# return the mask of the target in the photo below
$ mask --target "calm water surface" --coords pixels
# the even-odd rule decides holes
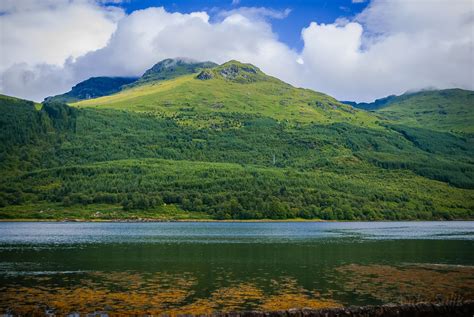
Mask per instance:
[[[0,312],[23,312],[50,311],[60,313],[107,311],[124,311],[136,313],[209,313],[215,311],[234,311],[251,309],[274,310],[295,307],[328,307],[414,301],[458,297],[474,299],[474,222],[445,222],[293,223],[31,223],[0,223]]]

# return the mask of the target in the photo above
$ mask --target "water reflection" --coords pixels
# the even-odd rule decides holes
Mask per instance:
[[[1,224],[0,247],[0,313],[11,311],[24,314],[49,311],[62,315],[73,312],[89,313],[94,311],[121,312],[140,314],[177,313],[209,314],[216,311],[275,310],[306,307],[313,308],[374,304],[458,297],[474,300],[474,242],[471,238],[474,227],[471,222],[457,223],[401,223],[261,224],[196,223],[176,224],[55,224]]]
[[[39,223],[30,222],[4,223],[0,222],[0,245],[11,244],[53,244],[106,243],[242,243],[276,243],[303,242],[323,240],[332,240],[336,241],[342,238],[367,240],[408,239],[474,240],[474,222],[462,221],[456,222],[352,222],[342,223],[312,222],[290,223],[286,222],[278,223],[266,223],[262,222],[246,223],[187,222],[165,223],[70,223],[47,222]]]

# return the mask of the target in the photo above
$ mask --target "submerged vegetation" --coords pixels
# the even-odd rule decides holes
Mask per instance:
[[[355,109],[321,93],[296,88],[264,74],[254,66],[233,61],[216,67],[149,82],[124,89],[115,94],[68,105],[48,100],[39,107],[33,103],[5,96],[0,97],[0,175],[0,218],[95,218],[79,210],[90,210],[94,205],[107,206],[97,218],[171,218],[176,217],[228,219],[284,219],[288,218],[366,220],[395,219],[474,219],[474,152],[473,135],[466,122],[454,118],[449,125],[436,126],[436,119],[428,115],[423,119],[409,120],[388,106],[376,113]],[[451,102],[462,103],[468,121],[474,109],[472,93],[455,90],[448,93],[432,92],[438,100],[435,104],[423,93],[424,107],[446,104],[446,116],[452,117]],[[418,105],[420,96],[414,95],[413,105]]]
[[[48,311],[63,315],[73,312],[86,313],[105,311],[112,314],[119,312],[128,314],[143,315],[167,314],[172,316],[185,314],[196,315],[210,315],[218,312],[223,313],[246,310],[270,312],[291,309],[313,309],[341,307],[346,303],[332,299],[333,291],[322,293],[316,289],[305,289],[296,279],[285,276],[277,277],[267,282],[258,280],[236,282],[231,279],[230,285],[223,285],[203,292],[198,290],[202,279],[190,272],[173,273],[159,272],[114,271],[110,272],[97,271],[95,272],[75,272],[58,276],[43,274],[25,276],[17,279],[16,283],[1,287],[2,295],[0,310],[9,311],[18,314],[41,314]],[[357,265],[353,264],[335,268],[341,275],[335,280],[348,292],[356,290],[359,296],[373,297],[382,302],[389,302],[403,304],[412,300],[437,302],[441,299],[450,299],[459,297],[461,292],[465,301],[474,299],[472,280],[473,268],[444,265],[438,266],[414,265],[399,267],[384,265]],[[41,287],[31,287],[31,285],[41,284]],[[219,275],[228,276],[222,271]]]

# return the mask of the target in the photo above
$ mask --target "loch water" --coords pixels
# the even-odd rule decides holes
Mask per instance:
[[[474,222],[452,222],[173,222],[135,223],[104,222],[98,223],[78,222],[0,222],[0,313],[54,312],[59,314],[101,312],[123,312],[143,314],[211,313],[216,311],[271,310],[307,307],[311,308],[456,299],[474,299]]]

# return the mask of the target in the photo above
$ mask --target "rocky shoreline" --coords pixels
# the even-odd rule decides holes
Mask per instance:
[[[454,302],[436,303],[393,304],[374,306],[364,306],[358,307],[354,306],[341,308],[313,309],[292,309],[284,311],[268,312],[252,311],[215,314],[211,315],[213,317],[414,317],[474,317],[474,301],[452,301]]]
[[[200,314],[196,315],[190,314],[161,314],[157,315],[139,314],[133,316],[151,316],[174,317],[280,317],[474,317],[474,300],[462,301],[455,300],[441,303],[432,303],[424,302],[408,304],[393,304],[361,306],[354,306],[339,308],[334,308],[312,309],[306,308],[267,312],[261,311],[229,312],[208,314],[210,315]],[[90,313],[83,313],[75,312],[64,315],[68,317],[78,317],[82,316],[93,317],[103,317],[124,316],[128,315],[118,311],[110,310],[104,311],[97,311]],[[36,311],[27,313],[28,316],[57,316],[54,310],[48,309],[45,311]],[[14,311],[7,311],[1,316],[10,317],[25,315]]]

